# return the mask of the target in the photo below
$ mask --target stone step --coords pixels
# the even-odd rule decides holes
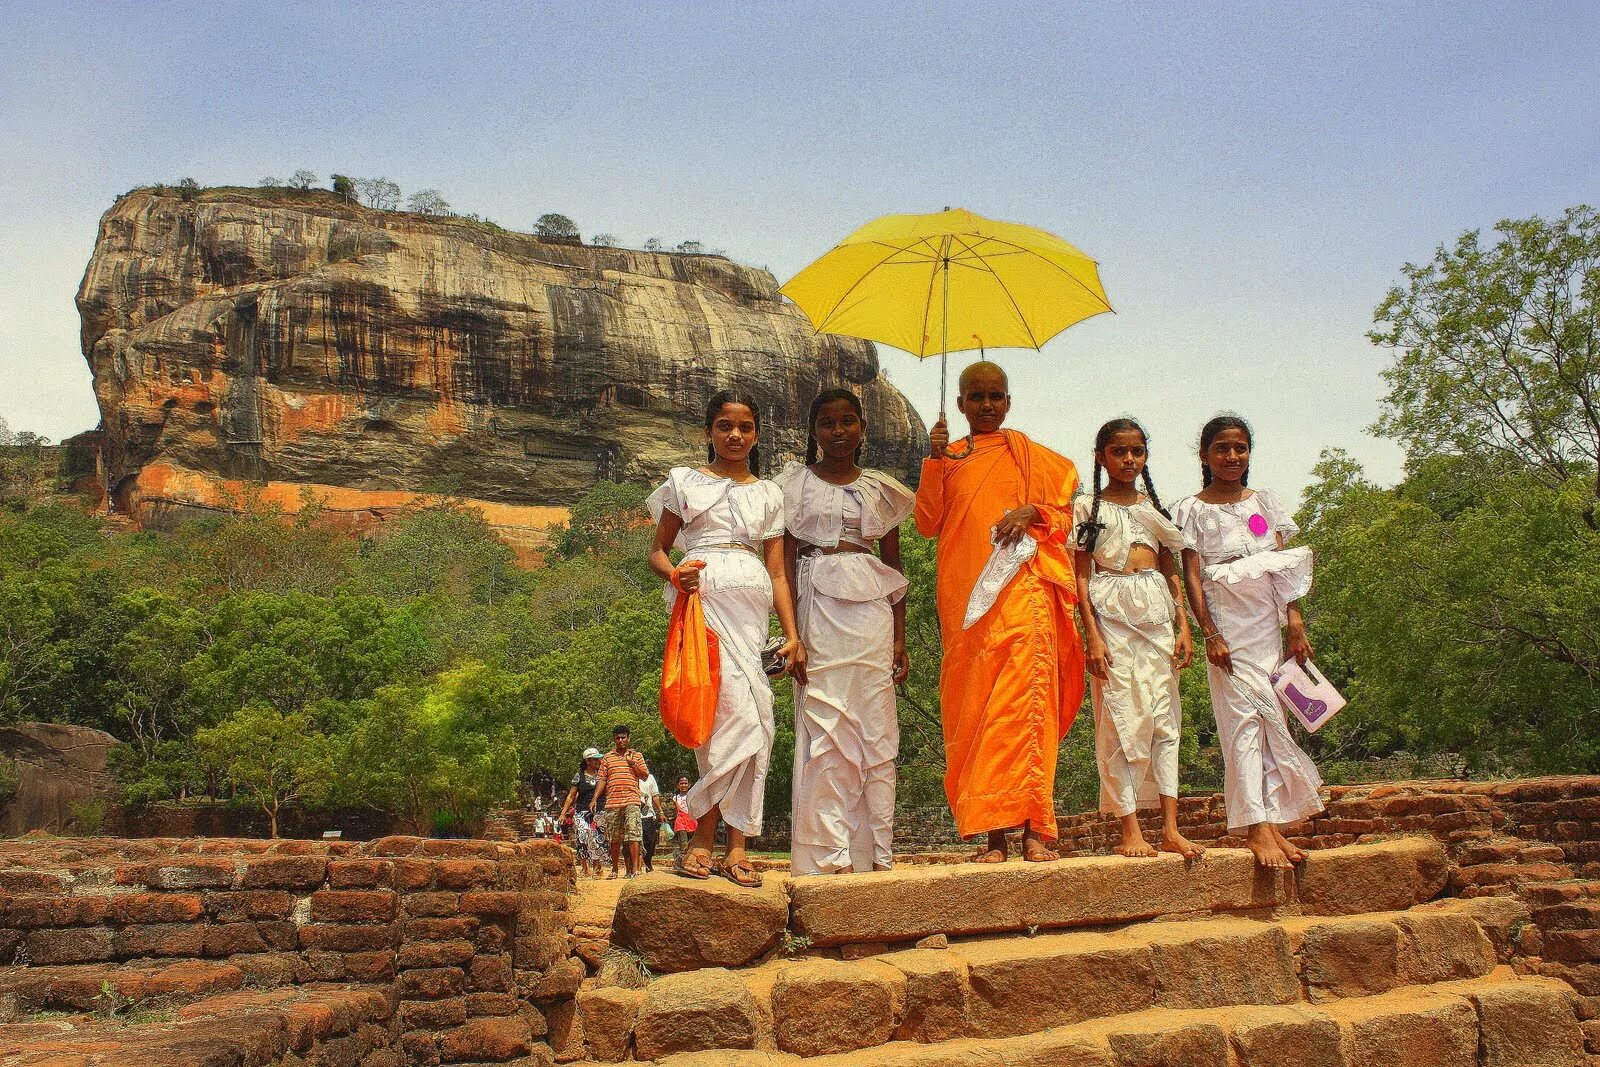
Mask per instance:
[[[775,1067],[804,1064],[808,1067],[1095,1067],[1584,1067],[1588,1064],[1569,989],[1558,981],[1519,977],[1503,967],[1482,978],[1430,986],[1403,987],[1382,994],[1325,1005],[1259,1005],[1212,1008],[1156,1008],[1004,1039],[957,1039],[930,1045],[903,1043],[808,1059],[771,1051],[685,1052],[659,1061],[672,1067]]]
[[[770,953],[786,938],[811,948],[908,944],[932,935],[958,936],[1115,925],[1158,918],[1224,914],[1268,916],[1287,909],[1313,914],[1347,914],[1404,909],[1436,897],[1446,883],[1447,860],[1433,838],[1403,838],[1312,852],[1298,871],[1276,874],[1260,870],[1246,849],[1209,849],[1199,861],[1187,864],[1174,854],[1134,861],[1120,857],[1089,857],[1046,863],[928,865],[878,873],[784,879],[769,875],[761,890],[741,889],[717,878],[703,883],[658,873],[629,881],[621,891],[612,927],[615,943],[638,954],[658,974],[710,966],[743,967]]]
[[[19,967],[0,970],[0,999],[11,997],[13,1012],[61,1011],[110,1013],[136,1007],[142,1010],[166,1010],[219,993],[240,989],[247,979],[241,968],[224,963],[187,960],[121,964],[110,963]]]
[[[358,1064],[380,1055],[394,1043],[390,1025],[395,1006],[389,994],[368,987],[305,986],[266,991],[240,990],[202,999],[176,1010],[116,1015],[45,1016],[0,1026],[0,1063],[13,1067],[213,1067],[226,1064],[241,1067],[281,1063]]]
[[[578,1013],[592,1059],[659,1058],[696,1041],[704,1048],[766,1047],[810,1057],[903,1041],[929,1044],[957,1038],[998,1039],[1158,1008],[1187,1009],[1316,1003],[1381,994],[1402,987],[1489,975],[1526,911],[1513,901],[1487,898],[1422,905],[1409,911],[1274,921],[1233,917],[1140,923],[1117,930],[960,938],[944,948],[917,948],[851,961],[816,958],[777,961],[741,971],[711,969],[665,976],[643,989],[590,988],[579,992]],[[703,1045],[714,1032],[719,1045]]]

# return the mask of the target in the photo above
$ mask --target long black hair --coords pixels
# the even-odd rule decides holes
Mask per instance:
[[[862,423],[862,439],[854,452],[854,461],[859,467],[863,454],[867,429],[861,400],[854,392],[843,388],[833,388],[821,391],[811,403],[807,419],[807,443],[804,463],[809,466],[819,459],[819,448],[815,433],[815,425],[818,414],[825,404],[839,400],[846,400]]]
[[[1092,507],[1088,519],[1079,525],[1076,535],[1078,546],[1084,551],[1092,554],[1105,524],[1098,521],[1102,490],[1102,472],[1101,454],[1115,433],[1127,431],[1137,431],[1148,449],[1148,435],[1140,423],[1131,418],[1117,418],[1104,423],[1097,432],[1094,447],[1094,465]],[[1147,461],[1141,472],[1147,496],[1161,514],[1170,519],[1170,515],[1159,499],[1150,473],[1147,453]]]
[[[752,411],[758,436],[761,428],[761,410],[755,398],[748,392],[735,388],[720,390],[710,398],[707,405],[704,424],[707,431],[711,429],[722,408],[730,403],[746,406]],[[759,476],[761,472],[759,446],[751,448],[748,459],[748,466],[752,473]],[[716,460],[715,448],[708,441],[707,446],[707,462],[711,463]]]
[[[1208,486],[1213,479],[1211,471],[1205,459],[1205,454],[1221,432],[1230,429],[1237,429],[1244,432],[1248,444],[1253,448],[1253,431],[1247,422],[1240,416],[1229,413],[1223,413],[1214,417],[1203,426],[1200,435],[1198,448],[1202,473],[1202,487]],[[1249,467],[1247,463],[1240,485],[1248,486]]]

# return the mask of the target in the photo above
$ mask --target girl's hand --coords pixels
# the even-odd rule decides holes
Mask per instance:
[[[1230,675],[1234,674],[1230,651],[1226,640],[1218,634],[1207,638],[1205,645],[1206,656],[1209,663],[1223,670]]]
[[[674,584],[685,593],[693,593],[697,591],[700,583],[700,571],[704,565],[702,561],[691,561],[678,565],[674,571]]]
[[[905,646],[903,642],[897,642],[894,647],[892,673],[892,682],[897,685],[902,684],[908,679],[910,668],[910,662]]]
[[[1291,622],[1288,627],[1287,649],[1290,655],[1303,667],[1313,657],[1313,651],[1309,643],[1303,623]]]
[[[1194,648],[1191,631],[1185,627],[1179,631],[1176,638],[1173,659],[1177,669],[1182,670],[1187,668],[1192,664],[1194,657]]]
[[[995,526],[995,538],[997,543],[1004,546],[1009,546],[1018,542],[1031,526],[1042,521],[1038,508],[1031,504],[1025,504],[1007,513]]]
[[[1086,652],[1086,656],[1088,671],[1096,678],[1105,682],[1108,678],[1109,670],[1112,665],[1112,657],[1103,639],[1097,636],[1091,636],[1088,641]]]
[[[778,650],[778,654],[786,661],[785,675],[790,676],[803,685],[807,683],[806,670],[806,654],[803,644],[797,639],[791,638]]]

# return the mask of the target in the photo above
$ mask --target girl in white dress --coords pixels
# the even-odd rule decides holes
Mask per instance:
[[[1122,837],[1114,851],[1128,857],[1151,857],[1157,853],[1141,833],[1137,811],[1159,807],[1164,815],[1161,848],[1193,860],[1204,851],[1181,834],[1177,822],[1179,739],[1182,715],[1177,672],[1193,661],[1193,646],[1187,615],[1179,609],[1178,561],[1187,542],[1159,502],[1147,465],[1147,440],[1141,425],[1132,419],[1115,419],[1101,426],[1095,441],[1093,495],[1075,500],[1076,568],[1079,584],[1088,594],[1082,609],[1101,790],[1100,810],[1118,818]],[[1135,486],[1142,478],[1144,494]]]
[[[741,391],[725,390],[713,396],[706,411],[707,467],[675,467],[646,503],[657,526],[649,558],[650,567],[665,581],[669,609],[678,592],[699,590],[706,622],[719,641],[720,685],[711,736],[695,753],[700,776],[688,795],[688,811],[698,822],[687,851],[678,861],[679,874],[704,879],[714,872],[711,856],[719,821],[728,826],[728,849],[716,871],[740,886],[759,886],[762,880],[746,860],[745,841],[761,831],[765,785],[774,737],[772,694],[762,661],[772,611],[776,610],[785,640],[779,652],[794,678],[805,679],[805,651],[797,636],[792,597],[783,565],[783,493],[774,482],[757,478],[759,413],[755,400]],[[684,551],[676,566],[668,553],[675,544]]]
[[[859,399],[846,389],[821,392],[810,407],[807,464],[789,463],[777,479],[785,494],[786,552],[797,597],[799,634],[806,648],[806,678],[796,682],[794,789],[791,870],[794,875],[890,870],[899,732],[894,687],[910,671],[905,649],[905,580],[900,570],[898,527],[911,514],[915,495],[890,476],[858,466],[866,427]]]
[[[1287,546],[1299,529],[1273,492],[1247,488],[1252,433],[1238,416],[1224,415],[1210,420],[1201,431],[1200,452],[1204,489],[1176,504],[1174,518],[1193,546],[1183,552],[1188,602],[1204,634],[1211,699],[1224,754],[1226,815],[1230,833],[1243,834],[1261,867],[1285,869],[1304,859],[1304,852],[1287,840],[1280,827],[1321,811],[1320,776],[1312,760],[1293,741],[1272,687],[1271,674],[1284,659],[1283,627],[1287,626],[1287,652],[1303,665],[1312,655],[1299,602],[1312,586],[1311,549]]]

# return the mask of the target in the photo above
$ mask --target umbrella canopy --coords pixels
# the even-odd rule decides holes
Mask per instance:
[[[780,290],[803,310],[818,331],[859,337],[891,345],[921,358],[982,348],[1003,347],[1039,348],[1054,335],[1085,318],[1112,310],[1100,281],[1096,262],[1067,241],[1032,226],[988,219],[960,208],[932,214],[884,216],[858,229],[784,285]]]

